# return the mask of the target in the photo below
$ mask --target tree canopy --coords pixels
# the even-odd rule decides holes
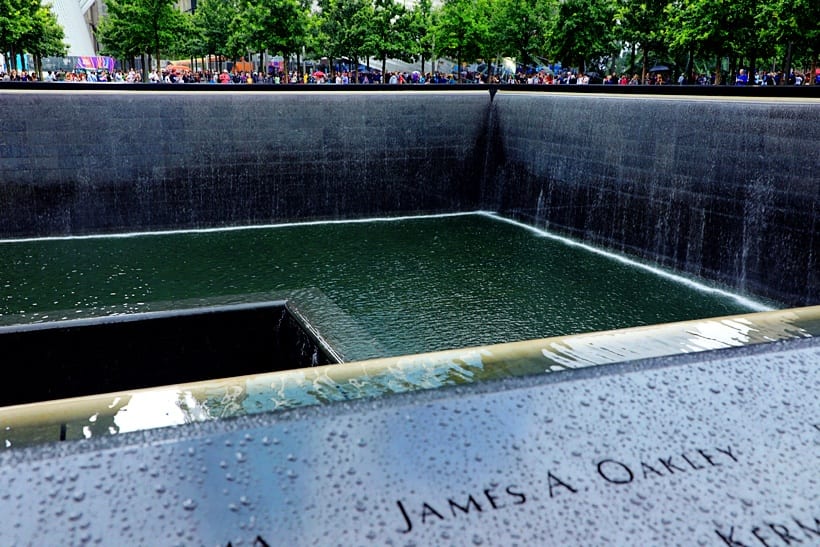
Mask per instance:
[[[656,62],[689,74],[696,70],[720,76],[739,67],[774,66],[788,74],[790,66],[815,69],[820,51],[820,3],[816,0],[543,0],[444,0],[435,4],[430,0],[316,0],[200,0],[193,14],[179,12],[173,0],[106,0],[107,13],[96,30],[102,53],[124,60],[147,55],[159,60],[163,54],[191,58],[209,55],[224,58],[258,55],[260,71],[264,55],[289,55],[305,52],[310,56],[349,60],[355,69],[364,59],[381,59],[383,69],[388,58],[415,61],[446,57],[460,66],[478,62],[493,63],[510,56],[523,65],[557,63],[578,70],[632,71],[637,64],[644,73]],[[62,33],[49,7],[38,0],[0,0],[0,46],[5,53],[59,54],[65,51]]]
[[[0,0],[0,51],[8,57],[13,57],[17,54],[27,53],[36,57],[64,55],[69,47],[64,43],[64,32],[50,6],[41,4],[40,0]]]

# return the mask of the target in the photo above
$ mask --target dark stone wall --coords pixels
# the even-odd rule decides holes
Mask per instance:
[[[273,302],[252,306],[227,306],[69,321],[58,321],[35,325],[0,327],[3,351],[14,356],[19,387],[0,393],[0,407],[57,399],[199,381],[336,363],[287,309],[285,302]]]
[[[304,220],[490,210],[727,286],[741,292],[796,306],[820,303],[820,148],[820,103],[816,93],[801,97],[803,89],[753,89],[620,86],[554,86],[547,92],[440,86],[429,92],[421,86],[398,89],[313,87],[310,91],[253,86],[240,90],[227,86],[118,86],[0,86],[3,115],[0,147],[0,238],[275,223]]]
[[[97,233],[271,223],[301,220],[448,212],[479,207],[477,180],[485,149],[487,93],[436,93],[434,99],[421,94],[274,92],[125,91],[121,88],[78,90],[65,83],[61,89],[1,94],[5,120],[0,138],[0,206],[0,234],[7,237]]]
[[[497,93],[493,105],[494,172],[483,196],[485,207],[523,221],[731,287],[740,292],[796,306],[820,303],[820,101],[775,99],[750,100],[726,97],[643,97],[548,94]]]

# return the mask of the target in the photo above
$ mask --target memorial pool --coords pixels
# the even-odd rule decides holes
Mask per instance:
[[[0,234],[0,318],[11,394],[32,393],[37,403],[0,406],[0,478],[5,486],[0,508],[10,526],[0,527],[1,544],[150,544],[428,544],[647,545],[817,541],[818,519],[817,397],[820,324],[817,266],[819,170],[805,167],[815,155],[820,116],[817,87],[662,86],[535,86],[531,89],[369,86],[152,86],[104,89],[94,85],[0,83],[6,122],[0,137]],[[235,320],[254,303],[287,308],[318,331],[348,362],[247,373],[233,365],[250,360],[229,352],[225,368],[206,378],[119,387],[98,381],[125,369],[137,376],[180,369],[170,350],[198,347],[210,352],[215,337],[238,343],[271,323]],[[531,229],[479,216],[141,235],[123,233],[473,211],[489,211],[702,279],[739,294],[774,300],[754,302],[577,246],[573,248]],[[229,308],[231,320],[205,332],[201,344],[180,344],[164,319],[197,318]],[[92,334],[139,322],[150,337],[66,336],[67,344],[8,344],[36,334],[90,327]],[[64,400],[48,395],[81,377],[92,389]],[[122,346],[152,349],[161,337],[168,343],[148,359]],[[18,238],[102,234],[122,236],[44,240]],[[83,351],[105,345],[95,362]],[[114,357],[136,356],[129,368]]]
[[[245,301],[270,295],[291,300],[346,361],[352,361],[736,314],[778,307],[703,285],[487,213],[467,214],[176,232],[10,241],[1,243],[4,260],[0,267],[0,322],[6,325],[158,310],[171,303],[176,306],[218,301]]]

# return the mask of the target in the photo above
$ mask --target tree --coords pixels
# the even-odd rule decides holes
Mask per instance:
[[[616,13],[615,6],[607,0],[560,0],[552,12],[553,16],[545,37],[545,45],[550,57],[567,60],[570,66],[577,67],[582,71],[587,71],[591,61],[597,66],[599,60],[610,55],[615,48],[616,38],[613,27]]]
[[[729,3],[719,0],[679,0],[667,7],[668,25],[665,33],[668,46],[675,51],[685,51],[689,57],[685,71],[689,74],[697,57],[712,58],[715,69],[715,83],[720,84],[722,80],[721,68],[723,59],[728,58],[730,73],[734,73],[738,67],[738,62],[744,59],[748,60],[750,77],[755,75],[757,60],[762,53],[772,53],[771,45],[767,43],[759,17],[759,8],[762,0],[739,0]]]
[[[200,54],[213,55],[217,60],[219,69],[221,70],[223,58],[228,55],[228,45],[230,34],[230,24],[238,8],[236,0],[200,0],[193,15],[193,21],[200,41],[198,45]]]
[[[374,14],[373,21],[373,32],[371,36],[372,48],[375,53],[375,57],[382,60],[382,74],[386,74],[386,59],[391,58],[399,58],[406,57],[409,44],[409,18],[403,5],[394,0],[374,0],[373,10]]]
[[[496,0],[493,20],[494,34],[496,36],[497,48],[495,57],[501,56],[514,57],[521,63],[525,65],[530,64],[535,58],[543,52],[545,32],[547,28],[551,6],[544,3],[540,0]]]
[[[98,39],[108,48],[117,49],[116,39],[123,39],[127,45],[121,46],[124,51],[154,54],[159,65],[162,48],[172,49],[176,47],[180,37],[185,34],[186,22],[184,15],[174,7],[174,0],[106,0],[108,14],[102,19],[98,33]],[[147,72],[149,67],[144,64],[144,81],[148,81]]]
[[[37,57],[54,54],[59,55],[65,53],[66,46],[63,42],[64,34],[49,6],[42,6],[39,0],[0,0],[0,51],[6,54],[7,58],[12,59],[17,54],[31,53]]]
[[[279,14],[279,21],[269,45],[270,53],[280,54],[287,60],[291,54],[297,52],[307,42],[308,28],[310,23],[309,6],[298,0],[276,0],[277,10]]]
[[[763,32],[764,39],[784,46],[784,72],[786,76],[790,73],[793,59],[796,53],[802,52],[810,59],[811,67],[811,82],[814,83],[814,75],[820,55],[820,4],[815,0],[770,0],[761,6],[758,16],[761,20],[768,23]],[[781,83],[786,84],[788,78],[783,78]]]
[[[192,14],[188,12],[180,12],[180,16],[175,24],[176,28],[173,39],[170,40],[166,48],[168,56],[175,59],[180,58],[189,58],[193,57],[195,53],[199,52],[201,47],[201,39],[198,28],[196,26]]]
[[[124,60],[132,60],[146,52],[143,45],[129,30],[128,26],[121,23],[125,20],[118,17],[107,17],[100,20],[95,33],[96,37],[100,44],[100,53]],[[108,9],[109,14],[116,13],[121,9],[127,9],[116,3],[109,0]]]
[[[264,21],[268,11],[261,2],[246,0],[241,0],[237,10],[229,25],[229,34],[227,48],[230,56],[234,59],[247,57],[255,47],[260,52],[264,51],[266,43],[266,37],[263,29]]]
[[[263,73],[265,69],[264,53],[279,54],[286,58],[306,44],[308,37],[308,29],[310,22],[309,9],[306,4],[299,0],[242,0],[236,5],[236,11],[230,7],[236,0],[209,0],[207,17],[202,19],[202,23],[208,22],[207,26],[213,26],[213,21],[219,21],[225,30],[224,34],[209,33],[205,35],[211,38],[207,42],[213,50],[235,58],[255,51],[259,53],[259,72]]]
[[[732,30],[725,22],[729,19],[729,13],[730,5],[719,0],[683,0],[678,3],[669,7],[669,26],[667,34],[671,48],[690,52],[692,56],[699,55],[713,57],[715,66],[715,84],[721,84],[721,60],[730,53],[729,47]]]
[[[354,78],[357,78],[357,70],[360,59],[369,57],[375,52],[373,43],[374,29],[373,25],[374,17],[374,7],[370,0],[319,0],[319,13],[316,20],[317,40],[317,45],[326,55],[337,59],[343,57],[350,59],[354,66]]]
[[[64,56],[67,52],[67,46],[64,42],[64,32],[52,10],[50,5],[42,5],[35,11],[30,30],[20,37],[19,47],[22,51],[32,54],[35,60],[35,69],[38,73],[42,73],[42,56]]]
[[[244,45],[255,48],[260,55],[259,62],[259,73],[264,71],[263,53],[267,51],[274,53],[290,53],[304,40],[307,14],[297,0],[246,0],[240,12],[233,20],[230,26],[232,33],[228,40],[228,44],[234,44],[233,51],[241,51]]]
[[[414,4],[410,10],[409,15],[408,29],[410,42],[412,42],[411,53],[421,59],[421,72],[425,73],[425,59],[431,59],[433,56],[434,44],[433,35],[431,28],[433,23],[432,10],[432,0],[420,0]]]
[[[651,54],[662,55],[667,54],[667,47],[664,30],[667,24],[666,13],[667,0],[617,0],[614,13],[615,21],[618,26],[618,35],[623,38],[625,42],[638,45],[642,52],[642,79],[646,77],[648,70],[648,64]]]
[[[491,8],[488,0],[445,0],[436,13],[433,31],[435,36],[436,56],[448,56],[457,60],[458,80],[462,80],[461,71],[462,63],[469,63],[479,60],[483,54],[482,46],[488,42],[490,33],[490,18]]]

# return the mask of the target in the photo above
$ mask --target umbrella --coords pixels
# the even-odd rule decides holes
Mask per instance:
[[[670,71],[671,70],[668,66],[662,65],[656,65],[649,69],[649,73]]]
[[[312,75],[316,78],[323,78],[325,77],[325,73],[321,71],[315,71]]]

